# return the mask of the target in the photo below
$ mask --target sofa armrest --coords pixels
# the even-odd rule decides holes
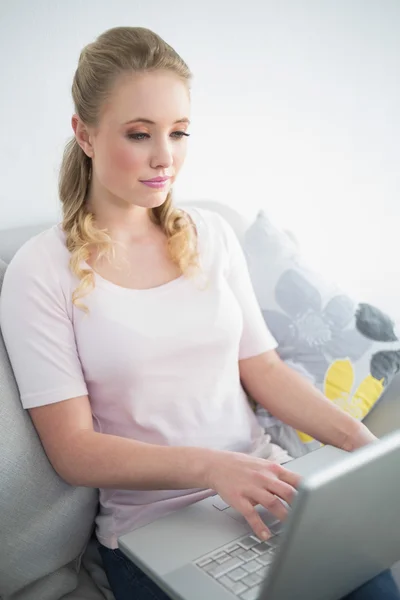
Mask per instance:
[[[24,243],[34,236],[35,236],[54,225],[54,223],[42,223],[42,224],[19,227],[12,229],[0,230],[0,257],[4,262],[9,263],[16,252]]]

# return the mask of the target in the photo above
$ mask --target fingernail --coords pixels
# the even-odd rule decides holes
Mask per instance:
[[[267,531],[263,531],[261,534],[261,538],[264,540],[267,540],[269,537],[269,533]]]

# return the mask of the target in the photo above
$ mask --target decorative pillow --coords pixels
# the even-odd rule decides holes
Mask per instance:
[[[59,477],[50,464],[28,413],[22,408],[15,380],[0,333],[0,571],[0,598],[8,600],[60,600],[77,588],[80,562],[93,529],[98,506],[98,490],[85,487],[71,487]],[[0,259],[0,286],[6,266]],[[79,598],[73,594],[67,598]]]
[[[293,238],[272,224],[262,210],[245,235],[244,248],[254,289],[267,324],[279,344],[278,352],[284,361],[308,379],[323,392],[325,396],[358,419],[362,420],[378,400],[400,367],[400,344],[393,321],[379,309],[368,304],[355,301],[333,283],[307,267]],[[273,417],[259,405],[256,409],[259,420],[268,430],[273,440],[294,456],[300,456],[321,445],[302,432],[296,432]]]

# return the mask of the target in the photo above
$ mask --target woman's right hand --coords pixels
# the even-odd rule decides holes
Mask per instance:
[[[241,453],[225,451],[214,451],[212,455],[208,473],[208,487],[216,491],[223,500],[243,515],[259,539],[267,539],[271,533],[254,507],[260,504],[283,522],[287,517],[288,512],[281,499],[291,506],[296,494],[296,490],[301,480],[300,476],[287,470],[279,464],[264,459]]]

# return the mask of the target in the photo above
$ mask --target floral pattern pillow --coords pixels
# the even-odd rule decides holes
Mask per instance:
[[[253,285],[266,323],[279,344],[278,351],[282,359],[321,390],[327,398],[361,421],[375,404],[400,368],[400,344],[394,322],[379,309],[366,303],[357,302],[324,277],[307,267],[293,238],[273,225],[266,215],[262,210],[245,235],[244,248]],[[259,420],[270,434],[274,442],[282,446],[293,456],[300,456],[320,446],[318,442],[280,422],[258,405],[256,411]]]

